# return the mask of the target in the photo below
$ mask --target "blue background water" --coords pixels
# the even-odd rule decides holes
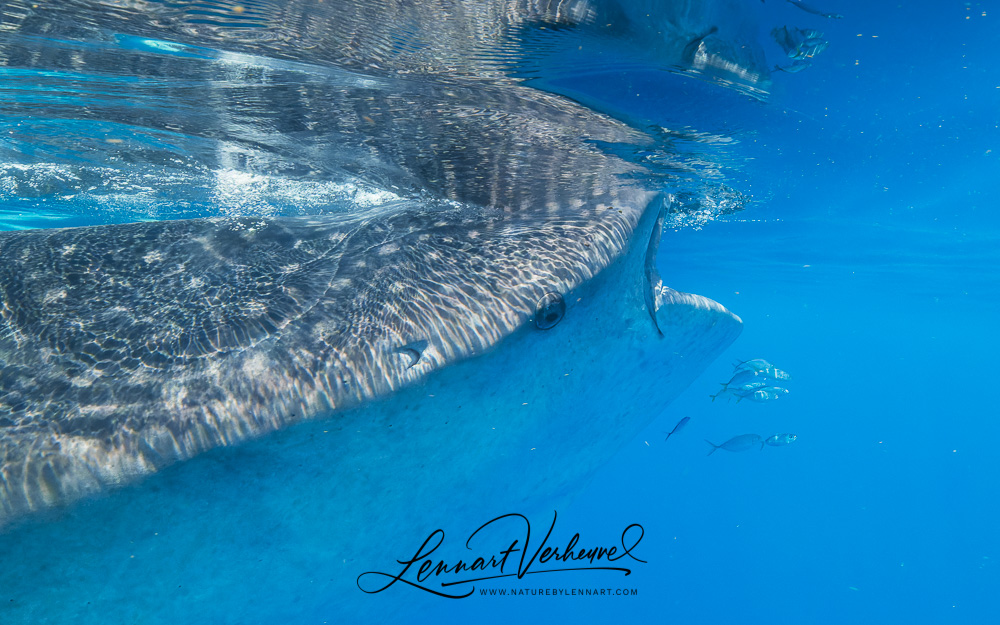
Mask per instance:
[[[489,597],[421,602],[412,623],[473,619],[480,623],[541,622],[556,617],[583,622],[631,621],[840,623],[845,622],[986,623],[996,618],[992,601],[1000,584],[1000,496],[996,450],[1000,421],[993,394],[997,377],[1000,241],[998,212],[1000,76],[995,60],[1000,7],[988,2],[835,3],[844,20],[821,20],[771,0],[765,8],[787,23],[823,29],[832,44],[806,72],[777,75],[767,104],[697,86],[629,77],[589,95],[663,125],[679,121],[725,128],[739,139],[738,185],[756,199],[745,212],[693,229],[667,233],[658,262],[665,284],[718,299],[744,319],[744,334],[665,414],[625,448],[559,516],[559,542],[576,530],[593,543],[612,541],[632,522],[646,528],[638,555],[648,561],[625,579],[602,573],[567,574],[524,587],[625,587],[638,589],[637,597]],[[730,362],[764,357],[793,374],[788,397],[766,405],[713,401],[708,398],[731,373]],[[800,439],[789,447],[706,457],[706,443],[748,433],[794,432]],[[441,520],[450,534],[462,535],[486,520],[471,512],[468,518]],[[684,415],[691,423],[665,444],[662,436]],[[570,85],[584,101],[593,84]],[[349,601],[389,601],[379,594]],[[548,525],[548,516],[532,517],[538,528]]]

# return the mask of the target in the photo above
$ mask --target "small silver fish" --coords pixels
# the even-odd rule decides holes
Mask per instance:
[[[711,455],[719,448],[732,452],[740,452],[748,450],[759,445],[763,446],[761,435],[753,434],[744,434],[732,438],[719,445],[716,445],[710,441],[705,440],[713,449],[706,455]]]
[[[799,52],[799,56],[793,57],[802,59],[814,57],[824,51],[829,46],[829,42],[824,40],[815,40],[809,39],[800,46]]]
[[[778,399],[783,395],[789,393],[789,390],[785,388],[768,386],[767,386],[754,390],[752,394],[747,397],[753,401],[760,402],[764,402]]]
[[[843,19],[843,15],[835,13],[829,13],[801,2],[801,0],[787,0],[788,3],[793,5],[806,12],[822,17],[832,19]]]
[[[782,446],[790,444],[797,440],[797,436],[793,434],[786,433],[782,434],[776,434],[766,439],[764,443],[770,446]],[[763,443],[762,448],[763,450]]]
[[[763,359],[750,359],[752,360],[738,361],[734,366],[734,372],[744,371],[761,372],[773,366],[769,362]]]
[[[737,402],[741,398],[737,395],[733,389],[728,389],[724,388],[717,393],[709,396],[713,402],[720,396],[730,396],[730,402],[732,397],[737,397]]]
[[[782,71],[788,73],[797,73],[811,66],[812,62],[801,60],[795,60],[789,65],[784,66],[776,65],[775,64],[774,71]]]
[[[769,371],[765,372],[766,377],[768,377],[780,380],[787,380],[791,379],[791,375],[782,370],[772,367]]]
[[[669,439],[671,435],[672,435],[681,429],[689,422],[690,418],[686,416],[679,421],[675,426],[672,431],[667,434],[665,441]]]
[[[727,387],[736,387],[761,381],[762,375],[756,371],[745,370],[735,373],[729,381],[724,385]]]
[[[743,379],[748,375],[760,376],[783,380],[791,379],[790,374],[775,367],[774,365],[763,359],[753,359],[745,361],[738,361],[734,366],[734,374],[733,379],[729,383],[732,384],[739,378]]]
[[[785,26],[771,30],[772,37],[781,47],[790,59],[802,59],[814,57],[827,48],[828,42],[824,39],[821,31],[810,29],[802,29]]]
[[[737,386],[730,386],[724,383],[722,384],[723,388],[719,392],[714,395],[710,395],[713,402],[717,397],[725,395],[732,397],[736,397],[738,401],[751,395],[756,391],[767,386],[767,382],[759,382],[755,383],[750,383]]]

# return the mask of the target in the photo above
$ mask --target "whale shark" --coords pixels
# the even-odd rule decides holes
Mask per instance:
[[[740,333],[741,319],[713,300],[667,287],[656,266],[666,218],[684,214],[689,167],[656,168],[641,155],[658,144],[650,134],[557,96],[522,85],[453,72],[444,80],[415,80],[411,74],[440,74],[452,59],[483,59],[458,48],[441,57],[434,50],[459,37],[420,3],[371,3],[397,19],[344,18],[373,28],[316,53],[337,53],[334,67],[301,65],[284,30],[238,30],[266,9],[288,16],[308,3],[246,3],[190,24],[172,14],[184,3],[150,4],[157,20],[124,4],[78,25],[62,14],[70,5],[40,6],[10,18],[52,37],[0,43],[4,57],[107,70],[125,53],[155,62],[155,79],[139,86],[107,80],[101,88],[141,91],[157,104],[132,108],[109,96],[75,110],[71,132],[32,131],[28,107],[9,109],[27,120],[11,141],[81,143],[50,153],[89,175],[64,175],[68,197],[85,198],[95,176],[111,170],[157,172],[155,186],[214,199],[222,167],[377,188],[377,201],[338,200],[318,211],[204,211],[210,215],[151,221],[136,212],[124,223],[0,232],[0,594],[0,623],[91,622],[123,611],[145,622],[287,622],[315,616],[354,622],[403,608],[389,599],[364,604],[356,581],[360,572],[406,557],[432,529],[450,521],[548,509],[571,500],[582,484],[685,389]],[[458,7],[507,7],[490,18],[514,32],[527,23],[585,32],[630,3],[533,2],[457,3]],[[70,55],[8,54],[8,47],[59,46],[91,27],[100,35]],[[692,36],[702,57],[722,38],[703,24],[669,43],[680,52]],[[391,55],[381,46],[387,26],[418,38],[394,41]],[[57,89],[46,110],[61,121],[66,100]],[[325,40],[301,11],[304,41]],[[484,49],[497,49],[488,28],[472,39]],[[64,80],[65,72],[28,76],[41,84]],[[193,84],[200,106],[186,107]],[[493,23],[467,16],[464,27]]]
[[[607,196],[526,232],[516,219],[490,211],[403,203],[366,214],[316,218],[178,220],[0,234],[0,293],[4,310],[0,323],[0,429],[1,519],[79,497],[222,445],[232,444],[316,414],[333,413],[401,388],[454,361],[483,352],[530,321],[549,293],[567,301],[565,315],[576,315],[575,291],[625,251],[650,201],[636,191],[609,188]],[[663,294],[644,269],[643,304],[659,332]]]

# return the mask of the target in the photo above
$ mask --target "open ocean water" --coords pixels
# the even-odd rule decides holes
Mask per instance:
[[[476,229],[462,269],[475,276],[520,250],[556,249],[546,266],[560,265],[580,223],[563,208],[612,182],[662,193],[666,212],[655,266],[665,286],[716,300],[742,319],[742,333],[679,348],[662,370],[628,337],[650,315],[626,295],[628,270],[593,291],[612,303],[573,309],[551,330],[512,331],[456,360],[442,350],[428,377],[392,379],[357,407],[305,422],[246,418],[211,444],[184,448],[184,432],[176,433],[179,462],[107,479],[81,499],[39,468],[37,492],[14,466],[22,451],[82,426],[35,426],[32,397],[21,375],[33,365],[13,349],[39,349],[16,330],[48,322],[26,316],[15,255],[0,272],[0,373],[3,497],[0,537],[0,625],[11,623],[638,622],[695,623],[993,623],[1000,584],[1000,410],[996,405],[1000,307],[1000,6],[993,2],[726,1],[428,2],[421,11],[404,2],[67,2],[0,2],[0,229],[11,231],[221,217],[315,219],[306,231],[361,217],[386,232],[437,213],[440,223],[488,223],[493,209],[508,210],[517,228],[499,254]],[[563,547],[575,533],[584,547],[636,544],[629,557],[611,561],[535,564],[533,572],[447,587],[473,593],[462,600],[438,597],[415,585],[417,562],[401,582],[367,594],[399,570],[436,528],[445,534],[436,557],[449,563],[499,551],[524,533],[521,519],[506,519],[492,550],[465,539],[488,520],[512,512],[531,519],[528,558],[554,522],[547,545]],[[791,374],[774,400],[712,398],[734,374],[734,363],[757,357]],[[389,282],[355,282],[346,292],[372,293],[371,325],[387,324],[402,297]],[[495,336],[471,289],[441,295],[464,301],[455,336]],[[733,436],[795,434],[791,444],[706,453]],[[424,365],[437,344],[431,336],[394,352]],[[447,285],[465,281],[419,258],[414,274]],[[425,398],[452,391],[469,400],[435,410]],[[501,400],[509,390],[513,406],[545,404],[534,417],[519,417]],[[593,377],[561,395],[553,385],[579,371]],[[239,290],[267,287],[253,281],[213,286],[239,301]],[[548,280],[545,269],[526,260],[526,282]],[[477,427],[515,430],[496,444]],[[541,573],[575,565],[629,568]],[[255,386],[234,405],[259,406]],[[309,369],[307,358],[292,355],[288,370]],[[549,202],[549,212],[509,208]],[[222,299],[223,318],[244,319]],[[180,314],[164,299],[160,320]],[[464,579],[446,572],[424,585]],[[294,283],[308,293],[313,273]],[[111,422],[139,427],[113,411]]]

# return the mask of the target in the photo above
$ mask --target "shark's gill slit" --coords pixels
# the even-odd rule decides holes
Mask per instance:
[[[643,285],[645,302],[651,319],[659,334],[663,337],[663,332],[657,320],[656,311],[657,291],[662,288],[662,281],[656,267],[656,259],[661,239],[666,210],[665,202],[661,206],[655,223],[651,233],[644,264],[645,272],[645,280]]]
[[[566,305],[563,297],[559,293],[550,292],[543,296],[539,301],[536,307],[534,319],[537,327],[542,330],[546,330],[550,329],[559,323],[565,314],[566,310]]]

